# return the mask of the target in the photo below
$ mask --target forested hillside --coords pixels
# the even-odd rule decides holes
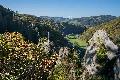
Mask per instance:
[[[93,26],[98,25],[102,23],[110,21],[116,18],[116,16],[106,15],[102,15],[98,16],[94,16],[86,17],[77,18],[73,18],[69,19],[71,18],[56,17],[41,16],[40,18],[46,19],[53,20],[57,23],[61,23],[62,25],[62,27],[60,27],[60,32],[64,34],[64,35],[73,34],[79,34],[83,32],[85,32],[83,31],[87,29],[86,28]]]
[[[0,33],[3,33],[7,31],[10,32],[15,32],[13,31],[19,32],[28,40],[29,40],[35,43],[38,43],[38,39],[41,38],[47,37],[48,35],[48,31],[50,34],[50,41],[53,41],[54,42],[56,46],[63,46],[67,45],[67,42],[62,35],[61,33],[60,35],[59,29],[61,25],[56,23],[52,20],[45,19],[39,18],[33,15],[24,14],[20,14],[9,9],[7,9],[2,6],[0,6]]]
[[[39,80],[43,80],[50,79],[48,80],[64,79],[70,79],[79,78],[79,73],[81,72],[80,70],[78,71],[76,70],[80,69],[81,64],[80,62],[80,58],[79,54],[75,48],[71,48],[72,46],[72,44],[67,41],[64,37],[59,31],[61,24],[56,23],[52,20],[47,19],[39,18],[33,15],[24,14],[20,14],[9,9],[7,9],[2,6],[0,6],[0,80],[5,80],[9,79],[14,80],[23,80],[21,79],[28,80],[32,80],[30,79]],[[67,71],[70,70],[71,70],[71,72]],[[66,71],[65,73],[64,75],[64,71]]]
[[[80,38],[87,41],[91,38],[95,31],[101,29],[105,30],[109,35],[110,39],[116,43],[116,44],[120,44],[120,18],[118,18],[109,22],[104,23],[100,25],[91,27],[86,30],[86,31],[81,34],[83,35],[80,35]]]

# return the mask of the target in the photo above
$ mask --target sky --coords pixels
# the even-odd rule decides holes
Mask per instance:
[[[19,11],[17,12],[22,13],[29,14],[39,16],[43,16],[60,17],[69,17],[67,18],[74,17],[86,17],[90,16],[107,15],[120,16],[120,0],[0,0],[0,5],[4,5],[3,6],[11,9],[15,11]]]

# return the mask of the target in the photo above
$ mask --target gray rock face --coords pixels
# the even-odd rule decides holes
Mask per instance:
[[[84,61],[83,63],[85,68],[85,72],[87,72],[91,75],[97,74],[99,71],[99,69],[97,69],[102,67],[101,64],[98,63],[97,58],[97,52],[101,49],[101,45],[104,45],[104,49],[106,50],[105,54],[106,54],[109,60],[109,61],[118,56],[115,54],[118,52],[118,48],[117,45],[114,44],[109,38],[106,32],[107,31],[101,30],[99,30],[95,32],[93,36],[88,42],[89,42],[89,46],[87,47],[86,52],[84,57]],[[116,80],[120,79],[120,59],[117,59],[117,60],[114,67],[115,79]]]
[[[114,74],[115,78],[114,80],[120,80],[120,57],[119,55],[117,59],[113,70],[114,70]]]

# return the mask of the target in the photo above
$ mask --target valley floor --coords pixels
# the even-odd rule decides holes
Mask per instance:
[[[70,38],[66,37],[69,42],[74,43],[72,44],[80,47],[80,48],[84,48],[85,49],[87,45],[87,42],[78,38]]]

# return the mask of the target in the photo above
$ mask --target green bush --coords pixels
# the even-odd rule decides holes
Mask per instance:
[[[97,61],[100,63],[98,64],[105,65],[105,60],[106,62],[107,57],[106,53],[107,51],[103,43],[102,45],[101,43],[100,47],[101,48],[97,50]]]

